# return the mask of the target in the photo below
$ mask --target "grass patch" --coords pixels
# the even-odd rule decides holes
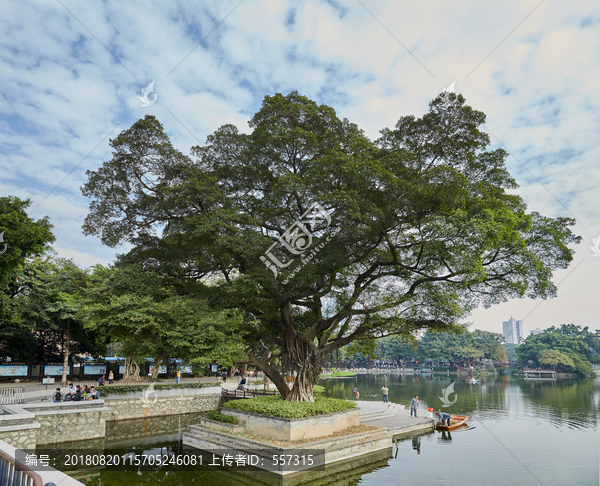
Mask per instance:
[[[356,373],[355,373],[348,371],[336,371],[330,374],[325,374],[319,376],[321,377],[351,377],[356,376]]]
[[[233,424],[237,424],[238,423],[238,419],[236,417],[228,415],[222,414],[220,410],[215,410],[207,413],[206,416],[207,419],[213,420],[225,423]]]
[[[285,401],[279,396],[264,396],[247,400],[235,400],[225,403],[223,407],[228,409],[254,413],[267,416],[287,418],[301,418],[343,411],[356,407],[356,403],[341,399],[327,398],[316,396],[314,402],[295,402]]]

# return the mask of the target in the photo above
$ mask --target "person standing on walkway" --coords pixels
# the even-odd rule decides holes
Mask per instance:
[[[384,384],[385,385],[381,388],[383,396],[383,403],[388,403],[388,394],[389,390],[387,386]]]
[[[181,373],[180,369],[178,369],[176,373],[176,380],[178,384],[180,383]]]
[[[416,396],[411,400],[411,418],[413,415],[413,410],[415,418],[417,418],[417,411],[419,408],[419,404],[418,395],[414,395]]]
[[[226,383],[227,377],[227,372],[225,371],[223,371],[221,376],[222,376],[223,383]]]
[[[109,378],[108,376],[109,382],[109,384],[113,384],[114,382],[114,375],[112,370],[110,370],[109,373]]]

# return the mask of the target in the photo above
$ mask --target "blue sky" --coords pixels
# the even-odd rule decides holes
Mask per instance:
[[[579,221],[574,231],[583,237],[570,270],[555,273],[559,297],[549,301],[516,300],[472,314],[476,327],[500,333],[501,322],[512,316],[525,320],[525,330],[568,322],[599,329],[597,296],[600,261],[589,247],[600,234],[599,171],[600,85],[600,6],[597,2],[513,1],[492,4],[479,2],[311,1],[283,2],[249,0],[214,2],[82,2],[60,1],[5,1],[0,26],[1,99],[0,108],[0,194],[32,199],[32,217],[51,216],[57,238],[55,247],[59,254],[85,266],[113,261],[116,250],[102,246],[98,238],[82,236],[81,225],[90,203],[79,193],[87,169],[95,169],[111,156],[107,141],[145,114],[157,115],[177,148],[186,153],[224,123],[233,123],[243,130],[267,93],[296,91],[331,106],[375,138],[381,128],[393,126],[401,115],[423,115],[429,101],[453,81],[472,107],[485,112],[494,147],[501,144],[512,154],[507,163],[529,208],[550,216],[574,216]],[[138,95],[153,80],[157,100],[151,107],[142,107]]]

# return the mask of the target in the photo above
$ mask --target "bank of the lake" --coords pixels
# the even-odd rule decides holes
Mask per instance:
[[[471,385],[455,375],[379,375],[360,374],[351,378],[324,380],[325,396],[352,399],[354,386],[359,388],[363,400],[380,400],[383,383],[389,387],[389,400],[407,405],[416,393],[421,399],[421,411],[425,414],[425,407],[442,408],[442,390],[453,383],[456,394],[448,397],[455,404],[442,410],[468,415],[470,429],[448,433],[434,432],[401,440],[389,454],[372,455],[361,462],[350,462],[328,477],[328,485],[355,484],[381,486],[398,484],[399,477],[403,482],[424,485],[507,485],[524,486],[534,484],[552,485],[598,485],[598,413],[600,409],[600,379],[585,378],[550,381],[526,380],[512,376],[484,377],[478,385]],[[180,471],[145,471],[140,475],[135,471],[128,472],[97,469],[77,472],[76,477],[85,484],[92,486],[115,486],[157,484],[168,486],[249,484],[247,476],[209,469]],[[107,438],[103,443],[104,447],[127,446],[138,451],[166,446],[180,448],[178,437],[179,417],[173,416],[120,422],[116,425],[107,424]],[[181,415],[182,429],[197,420],[197,416]],[[79,441],[80,446],[90,446],[86,441]]]

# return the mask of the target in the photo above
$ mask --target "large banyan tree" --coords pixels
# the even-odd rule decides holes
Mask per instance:
[[[287,400],[311,401],[323,356],[352,342],[367,345],[374,339],[391,335],[409,336],[419,329],[460,331],[459,321],[478,305],[488,306],[517,297],[553,297],[557,290],[551,279],[553,269],[566,268],[573,257],[569,244],[580,240],[567,228],[575,222],[568,218],[549,218],[527,210],[523,200],[512,191],[518,187],[505,167],[506,151],[488,150],[489,136],[480,130],[486,115],[467,106],[462,95],[447,94],[435,98],[424,117],[403,116],[393,129],[383,129],[379,140],[371,141],[356,124],[338,118],[334,110],[295,93],[265,97],[262,107],[249,122],[250,133],[242,133],[234,125],[225,125],[208,137],[205,145],[193,147],[188,157],[173,147],[156,117],[145,116],[110,142],[114,156],[95,171],[90,171],[82,193],[93,199],[84,226],[85,233],[98,235],[110,247],[128,241],[134,248],[121,258],[145,265],[186,289],[201,286],[213,306],[243,311],[249,363],[263,370]],[[291,390],[286,383],[285,374],[293,371],[298,376]]]

